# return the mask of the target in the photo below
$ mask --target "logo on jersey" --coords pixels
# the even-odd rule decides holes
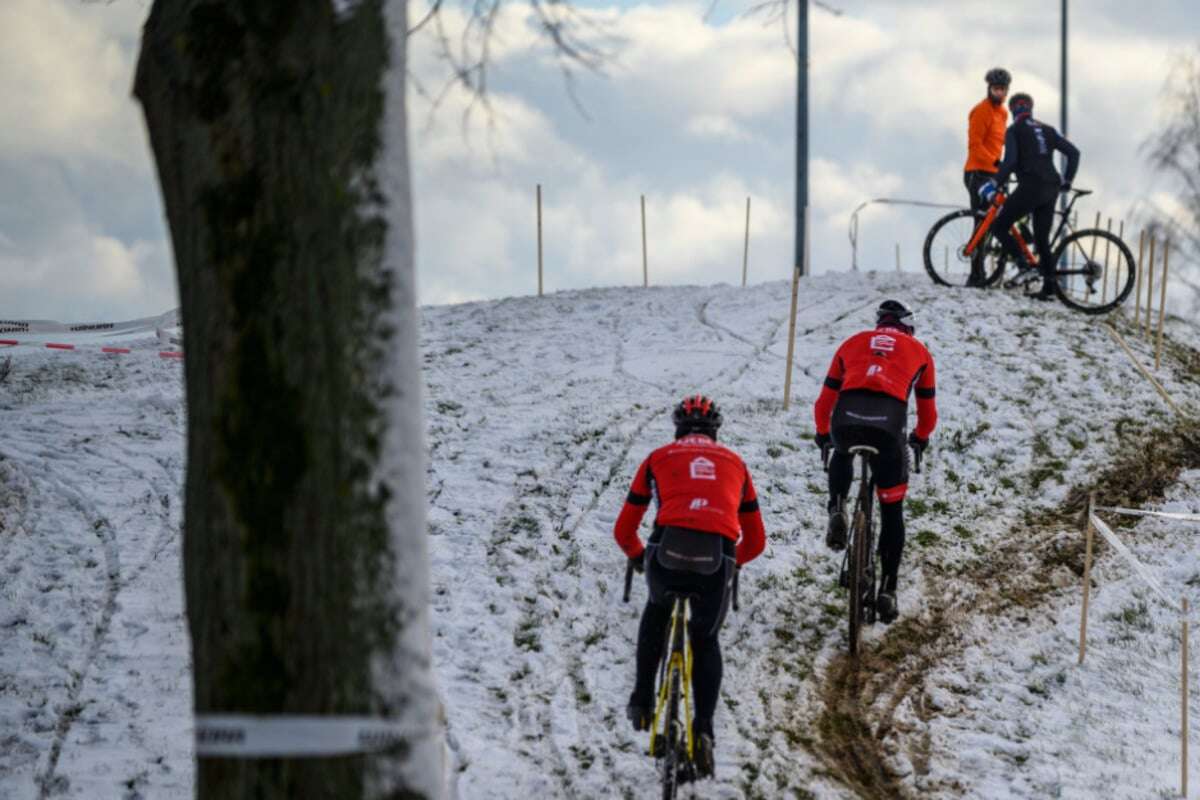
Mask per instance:
[[[869,365],[866,375],[867,377],[871,377],[882,373],[884,370],[882,366],[875,364]]]
[[[693,499],[689,505],[689,509],[694,511],[701,510],[708,506],[710,502],[705,498],[699,497]]]
[[[895,350],[897,340],[893,337],[885,334],[876,334],[871,337],[869,345],[870,349],[874,351],[891,352]]]
[[[690,475],[693,480],[717,480],[716,466],[714,462],[702,456],[700,456],[690,461]]]

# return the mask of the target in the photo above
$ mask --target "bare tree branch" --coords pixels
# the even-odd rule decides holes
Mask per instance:
[[[1200,264],[1200,53],[1177,58],[1164,90],[1164,99],[1171,111],[1167,123],[1151,138],[1142,145],[1151,166],[1170,179],[1176,188],[1177,210],[1166,209],[1154,201],[1148,201],[1152,228],[1171,239],[1173,252],[1179,255],[1178,267],[1173,270],[1180,282],[1193,291],[1195,306],[1200,307],[1200,287],[1194,277]]]

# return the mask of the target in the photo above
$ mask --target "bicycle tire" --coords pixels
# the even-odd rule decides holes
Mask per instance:
[[[1085,256],[1085,268],[1095,270],[1094,280],[1104,281],[1107,289],[1110,271],[1113,270],[1113,298],[1095,305],[1079,302],[1075,293],[1064,288],[1064,281],[1060,279],[1052,281],[1056,296],[1068,307],[1086,314],[1095,315],[1111,312],[1125,301],[1134,288],[1136,273],[1136,263],[1130,248],[1118,235],[1100,228],[1077,230],[1066,236],[1053,255],[1053,263],[1060,264],[1069,247]],[[1094,256],[1100,244],[1105,244],[1116,249],[1117,263],[1101,265]],[[1086,295],[1097,293],[1093,281],[1085,278]],[[1070,276],[1071,272],[1060,269],[1055,274]],[[1092,240],[1092,245],[1087,244],[1087,240]]]
[[[969,241],[970,232],[973,232],[977,217],[972,209],[961,209],[947,214],[935,222],[928,232],[923,247],[924,266],[931,279],[937,284],[945,286],[965,286],[970,274],[970,269],[964,274],[954,273],[945,266],[940,271],[935,265],[936,246],[935,241],[944,228],[947,232],[942,238],[950,238],[956,241],[945,241],[941,244],[943,248],[944,260],[949,265],[949,253],[952,249],[956,255],[953,263],[960,266],[965,262],[959,254]],[[1000,278],[1004,267],[1004,258],[997,258],[984,265],[983,287],[992,285]],[[994,238],[989,235],[974,258],[982,258],[986,260]],[[955,226],[955,222],[970,220],[970,224],[965,226]],[[954,226],[962,230],[951,230],[950,226]]]
[[[663,800],[674,800],[678,792],[680,772],[680,739],[681,727],[679,719],[679,712],[682,676],[678,669],[667,667],[670,683],[664,728]],[[668,665],[678,649],[681,653],[685,645],[683,619],[679,627],[675,625],[675,614],[682,614],[686,620],[686,615],[677,607],[673,609],[669,635],[670,640],[664,656]]]
[[[851,656],[857,655],[861,634],[861,627],[863,618],[862,599],[863,578],[865,570],[864,545],[866,534],[864,523],[865,518],[860,509],[856,508],[851,529],[851,548],[849,570],[849,590],[848,647]]]

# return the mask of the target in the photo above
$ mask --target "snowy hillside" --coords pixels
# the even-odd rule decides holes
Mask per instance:
[[[423,323],[435,652],[447,712],[454,784],[459,798],[652,796],[653,766],[624,720],[643,585],[628,606],[619,602],[624,561],[610,535],[637,462],[670,437],[669,408],[684,391],[710,392],[725,409],[723,439],[743,454],[757,482],[768,534],[768,549],[742,575],[741,608],[724,629],[725,679],[717,718],[718,780],[698,785],[697,797],[1143,797],[1175,786],[1179,644],[1172,622],[1110,553],[1100,550],[1089,662],[1075,668],[1081,538],[1062,505],[1097,483],[1109,502],[1145,503],[1162,484],[1148,479],[1190,458],[1164,443],[1141,445],[1154,430],[1174,427],[1167,408],[1094,320],[1000,295],[935,289],[924,276],[845,274],[806,279],[801,288],[793,408],[781,411],[789,286],[604,289],[426,309]],[[136,356],[116,360],[16,347],[13,373],[0,393],[0,797],[42,795],[184,797],[189,790],[187,640],[181,612],[178,537],[183,432],[178,365]],[[811,405],[837,342],[869,324],[878,301],[894,294],[919,308],[918,333],[938,359],[940,423],[924,473],[911,481],[900,622],[868,631],[867,654],[858,670],[844,658],[843,598],[833,589],[837,560],[823,548],[824,479],[812,441]],[[1200,581],[1200,564],[1177,529],[1148,521],[1122,532],[1174,590]],[[1200,404],[1200,387],[1173,352],[1160,377],[1178,400]],[[1174,508],[1200,510],[1195,470],[1167,489]]]

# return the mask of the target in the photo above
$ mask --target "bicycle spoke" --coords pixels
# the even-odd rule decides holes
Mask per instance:
[[[1132,253],[1118,234],[1099,228],[1077,231],[1067,236],[1056,252],[1055,262],[1058,266],[1056,288],[1059,297],[1067,306],[1085,313],[1098,314],[1113,310],[1125,300],[1132,290],[1135,279],[1136,268]]]

